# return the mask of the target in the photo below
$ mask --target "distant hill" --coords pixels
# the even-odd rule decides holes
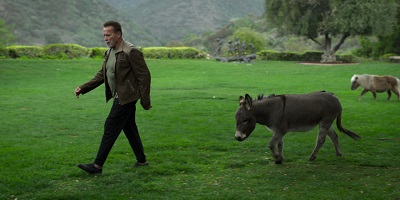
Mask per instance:
[[[0,3],[0,16],[8,25],[12,26],[16,37],[16,44],[23,45],[43,45],[51,43],[73,43],[82,45],[88,47],[101,46],[105,46],[102,35],[103,23],[109,20],[119,20],[123,25],[123,35],[126,39],[139,46],[146,46],[160,43],[150,33],[143,29],[127,16],[120,11],[112,7],[100,0],[57,0],[53,1],[49,0],[2,0]]]
[[[211,31],[215,31],[228,24],[231,19],[244,17],[248,15],[261,16],[264,12],[264,0],[183,0],[110,0],[106,0],[109,4],[125,13],[139,25],[149,32],[164,44],[171,40],[181,40],[186,34],[195,34],[200,35]]]
[[[7,24],[12,26],[16,37],[16,44],[23,45],[44,45],[50,43],[76,43],[87,47],[104,46],[102,34],[102,24],[109,19],[120,21],[123,26],[124,38],[139,46],[158,46],[163,45],[172,40],[181,40],[188,34],[203,34],[216,31],[228,23],[231,19],[243,17],[248,15],[261,16],[264,11],[264,0],[148,0],[28,0],[0,0],[0,16]]]

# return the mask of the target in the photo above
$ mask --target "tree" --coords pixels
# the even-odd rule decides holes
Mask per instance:
[[[257,51],[262,50],[266,45],[266,44],[261,34],[249,28],[243,27],[245,28],[240,28],[235,31],[232,37],[232,38],[236,38],[243,42],[246,42],[248,46],[250,44],[252,44],[254,46],[254,50]]]
[[[12,42],[14,38],[14,36],[11,27],[7,26],[1,18],[0,21],[0,47],[3,47],[10,44],[10,42]]]
[[[364,35],[372,35],[383,36],[391,33],[396,22],[395,16],[396,12],[396,3],[392,0],[265,0],[266,14],[266,19],[274,26],[280,28],[285,32],[307,37],[318,44],[325,50],[321,62],[336,62],[335,53],[349,36]],[[337,43],[332,47],[332,38],[338,38]]]
[[[379,41],[377,45],[376,53],[375,54],[381,55],[385,54],[392,53],[399,55],[400,55],[400,45],[399,47],[400,41],[400,0],[396,0],[397,4],[397,17],[396,15],[397,24],[393,33],[387,36],[379,37]]]

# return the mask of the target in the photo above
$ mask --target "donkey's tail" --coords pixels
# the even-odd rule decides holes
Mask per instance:
[[[336,121],[337,127],[340,131],[341,132],[342,132],[349,136],[353,139],[356,140],[361,139],[361,137],[355,133],[347,129],[346,129],[342,126],[341,119],[342,113],[340,112],[339,116],[338,116]]]

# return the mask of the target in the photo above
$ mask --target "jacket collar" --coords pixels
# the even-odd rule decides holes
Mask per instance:
[[[121,41],[117,49],[115,49],[115,53],[118,53],[123,51],[123,48],[125,44],[125,42],[123,38],[121,38]]]
[[[124,51],[127,54],[129,54],[129,51],[133,48],[134,48],[136,47],[132,44],[126,41],[122,38],[121,42],[117,49],[114,50],[115,54],[117,54]]]

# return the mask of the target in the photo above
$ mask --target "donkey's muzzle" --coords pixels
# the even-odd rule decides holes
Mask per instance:
[[[235,136],[236,140],[241,141],[245,140],[247,136],[247,135],[242,133],[241,131],[236,131]]]
[[[245,139],[240,137],[235,137],[237,141],[241,142],[242,141]]]
[[[245,140],[246,138],[246,136],[244,135],[237,135],[235,136],[236,140],[240,142]]]

